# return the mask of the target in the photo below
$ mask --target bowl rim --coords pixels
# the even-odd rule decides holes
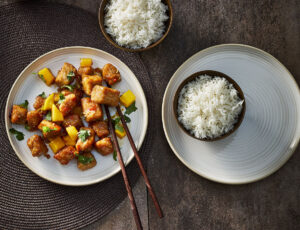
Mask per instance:
[[[164,4],[168,6],[167,15],[168,13],[169,18],[166,23],[167,23],[166,29],[162,37],[155,42],[144,48],[135,49],[131,49],[126,47],[123,47],[117,44],[106,31],[104,24],[104,11],[107,4],[109,0],[102,0],[100,4],[100,6],[98,10],[98,20],[101,31],[107,41],[115,47],[128,52],[140,52],[148,50],[160,44],[167,36],[171,28],[173,21],[173,9],[170,0],[162,0]]]
[[[177,89],[173,99],[173,114],[177,123],[186,134],[194,138],[195,139],[202,141],[211,142],[224,139],[233,133],[238,129],[242,122],[244,118],[246,110],[246,103],[243,91],[240,87],[232,78],[225,74],[224,73],[212,70],[201,70],[203,71],[196,72],[186,78],[186,79],[182,81]],[[214,78],[217,77],[225,78],[228,82],[232,84],[234,88],[238,91],[238,96],[244,101],[242,110],[239,115],[238,120],[234,125],[234,127],[228,132],[224,134],[214,138],[198,138],[196,137],[188,131],[178,119],[178,113],[177,109],[178,105],[178,101],[179,95],[183,87],[188,83],[192,81],[196,78],[202,75],[206,75],[210,76]]]

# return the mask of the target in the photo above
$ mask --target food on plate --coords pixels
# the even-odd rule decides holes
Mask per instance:
[[[68,85],[72,83],[74,79],[76,74],[77,74],[77,70],[76,69],[72,64],[68,63],[64,63],[63,67],[61,69],[58,73],[58,74],[55,79],[55,81],[56,85],[60,86],[60,87],[64,85]]]
[[[96,103],[92,101],[91,102],[91,98],[87,97],[81,99],[82,110],[85,117],[85,119],[87,122],[91,122],[95,121],[100,120],[103,118],[103,112],[101,106],[98,106],[100,105]]]
[[[155,42],[161,38],[165,30],[165,22],[168,18],[167,13],[168,7],[159,0],[112,0],[107,4],[104,19],[104,24],[106,28],[106,32],[121,46],[127,47],[133,49],[144,48]]]
[[[223,135],[233,129],[234,125],[237,121],[242,110],[244,101],[239,97],[238,92],[228,80],[222,77],[213,77],[206,75],[201,75],[186,84],[181,90],[179,94],[177,112],[179,122],[193,135],[197,138],[205,138],[212,139]]]
[[[103,104],[111,106],[116,106],[120,103],[119,102],[120,91],[110,88],[102,86],[96,85],[93,89],[91,95],[91,100],[96,103]]]
[[[102,139],[101,139],[95,143],[96,150],[100,153],[105,156],[106,155],[113,153],[114,150],[112,142],[110,137],[106,137]]]
[[[48,149],[44,141],[41,136],[34,134],[36,135],[31,136],[27,141],[27,144],[31,152],[33,157],[38,157],[42,155],[43,155],[48,158],[50,158],[50,156],[48,153],[47,155]]]
[[[25,100],[22,104],[12,106],[11,115],[11,124],[23,125],[27,131],[32,131],[39,130],[43,135],[42,137],[36,134],[27,139],[27,144],[34,157],[38,157],[44,155],[49,159],[48,144],[55,158],[60,164],[65,165],[74,159],[77,159],[77,168],[83,171],[94,167],[97,163],[95,158],[91,151],[96,150],[103,155],[108,155],[114,152],[113,144],[111,139],[107,121],[103,119],[103,114],[102,105],[106,105],[115,106],[119,105],[120,93],[118,90],[103,86],[102,83],[113,85],[116,82],[121,81],[121,77],[117,68],[110,64],[106,64],[103,68],[104,77],[102,77],[102,69],[92,67],[93,60],[89,58],[82,58],[81,65],[78,70],[70,63],[65,62],[55,78],[50,69],[45,68],[37,72],[39,76],[49,87],[54,81],[58,87],[57,91],[47,94],[43,92],[36,97],[33,104],[34,110],[28,110],[29,101]],[[125,119],[127,123],[131,121],[128,115],[136,110],[135,103],[135,95],[128,91],[122,95],[123,105],[127,105]],[[118,137],[123,138],[126,134],[120,121],[120,117],[115,114],[113,121],[114,127]],[[15,135],[16,139],[20,141],[24,140],[25,134],[11,127],[10,133]]]
[[[82,170],[82,171],[92,168],[96,166],[97,162],[93,154],[91,153],[84,153],[80,155],[78,155],[77,161],[77,165],[78,169]]]
[[[125,107],[129,107],[135,100],[135,95],[129,90],[127,91],[122,95],[120,97],[120,101]]]

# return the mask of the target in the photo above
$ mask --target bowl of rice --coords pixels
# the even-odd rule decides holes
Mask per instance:
[[[236,131],[242,122],[245,114],[246,106],[244,95],[238,84],[231,78],[223,73],[211,70],[207,70],[195,73],[194,73],[182,82],[176,91],[173,103],[173,108],[174,114],[179,125],[185,133],[192,137],[202,141],[214,141],[223,139]]]
[[[173,19],[173,12],[170,0],[102,0],[98,14],[100,28],[104,36],[112,45],[125,51],[134,52],[139,52],[148,50],[156,46],[162,42],[170,31]]]

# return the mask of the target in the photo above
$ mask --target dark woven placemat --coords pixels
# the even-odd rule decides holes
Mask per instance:
[[[124,52],[113,47],[106,42],[99,29],[97,17],[79,9],[57,4],[35,2],[33,3],[18,3],[0,7],[0,74],[1,78],[0,91],[1,126],[0,131],[0,229],[76,229],[87,225],[99,219],[115,208],[127,195],[122,178],[120,173],[110,179],[92,186],[80,187],[70,187],[53,184],[37,176],[24,166],[12,149],[6,135],[4,120],[4,110],[6,101],[10,88],[20,72],[33,60],[46,52],[60,47],[76,45],[95,47],[111,53],[126,63],[136,75],[141,83],[147,98],[152,98],[152,85],[146,70],[138,55]],[[151,127],[151,106],[149,106],[150,119],[146,138],[140,153],[145,166],[152,142]],[[135,160],[126,168],[132,185],[136,182],[140,174]]]

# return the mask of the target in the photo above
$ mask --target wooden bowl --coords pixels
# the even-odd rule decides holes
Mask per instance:
[[[246,107],[246,105],[244,95],[241,89],[237,83],[231,78],[223,73],[211,70],[206,70],[204,71],[196,72],[183,81],[178,88],[175,94],[175,96],[173,102],[173,111],[177,122],[184,132],[190,136],[196,139],[203,141],[207,141],[209,142],[223,139],[227,137],[236,131],[242,122],[244,118]],[[191,134],[183,125],[178,119],[178,115],[177,111],[178,105],[178,101],[179,95],[182,89],[188,82],[192,81],[197,77],[201,75],[207,75],[213,77],[220,77],[224,78],[229,81],[228,82],[232,84],[234,88],[238,91],[238,95],[240,99],[244,100],[243,107],[238,119],[238,120],[234,125],[233,129],[232,129],[228,132],[222,135],[215,138],[198,138]]]
[[[98,13],[98,17],[100,28],[105,38],[114,46],[125,51],[132,52],[140,52],[148,50],[156,46],[162,42],[168,34],[171,28],[171,27],[173,20],[173,12],[170,0],[162,0],[163,3],[168,6],[168,8],[167,13],[169,18],[168,19],[165,23],[165,27],[166,29],[162,37],[154,43],[144,48],[134,49],[123,47],[117,44],[113,38],[107,33],[105,27],[104,22],[105,8],[107,4],[110,0],[102,0]]]

